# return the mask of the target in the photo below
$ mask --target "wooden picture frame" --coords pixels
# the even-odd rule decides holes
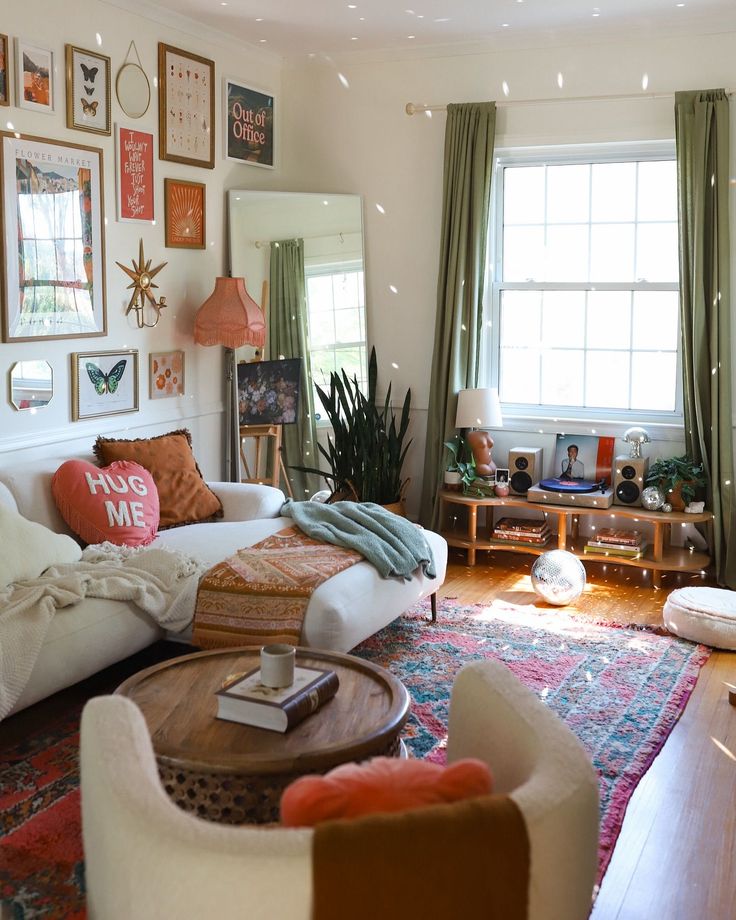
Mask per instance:
[[[155,219],[154,168],[154,134],[115,123],[117,221],[124,222],[145,223],[152,224]]]
[[[206,249],[206,184],[177,179],[165,178],[164,183],[165,234],[165,246],[171,248]]]
[[[54,67],[54,51],[16,37],[15,42],[15,79],[16,103],[18,107],[51,115],[54,111],[55,102]]]
[[[104,174],[103,151],[99,148],[0,131],[0,172],[3,239],[0,248],[0,299],[2,303],[2,342],[106,336],[104,209]],[[67,192],[66,206],[79,210],[79,237],[61,236],[45,241],[46,247],[36,246],[36,227],[51,226],[50,207],[56,207]],[[66,258],[44,259],[49,246]],[[21,194],[26,200],[26,208],[20,209]],[[34,195],[25,194],[32,187]]]
[[[181,350],[172,350],[172,351],[149,353],[149,396],[152,400],[172,397],[183,396],[185,392],[185,352]]]
[[[158,46],[159,132],[159,159],[212,169],[215,164],[215,66],[214,61],[160,42]]]
[[[72,419],[76,421],[139,411],[138,352],[135,348],[121,350],[78,352],[71,354],[72,400]]]
[[[8,36],[0,33],[0,106],[10,106],[10,83],[11,79],[10,48]]]
[[[68,44],[65,47],[66,75],[66,124],[68,128],[109,136],[111,132],[111,59],[107,56]]]
[[[238,79],[226,76],[223,79],[223,157],[227,160],[269,169],[274,169],[276,148],[275,131],[275,101],[272,94],[248,86]]]

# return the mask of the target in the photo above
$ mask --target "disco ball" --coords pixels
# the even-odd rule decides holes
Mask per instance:
[[[647,510],[653,511],[661,508],[665,501],[665,497],[662,491],[657,486],[649,486],[643,490],[641,497],[642,506]]]
[[[323,503],[327,503],[332,493],[328,490],[321,490],[311,495],[310,501],[314,502]]]
[[[548,603],[559,606],[564,606],[578,598],[583,591],[586,581],[586,574],[583,563],[571,553],[564,550],[552,550],[541,555],[532,566],[531,577],[532,586],[537,594]]]

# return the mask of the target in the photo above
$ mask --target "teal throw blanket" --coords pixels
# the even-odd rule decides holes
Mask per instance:
[[[331,504],[307,501],[294,502],[288,499],[281,508],[281,515],[292,518],[299,528],[312,538],[357,551],[373,564],[383,578],[398,576],[408,580],[420,565],[428,578],[436,578],[435,562],[431,548],[422,529],[406,519],[387,510],[377,504],[342,501]]]

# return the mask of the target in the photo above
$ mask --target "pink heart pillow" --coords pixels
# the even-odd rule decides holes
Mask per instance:
[[[107,541],[120,545],[135,546],[149,544],[156,535],[159,523],[159,497],[153,477],[145,468],[132,461],[117,461],[103,468],[82,460],[69,460],[62,464],[52,478],[51,486],[53,497],[62,516],[71,529],[86,543],[93,544]]]

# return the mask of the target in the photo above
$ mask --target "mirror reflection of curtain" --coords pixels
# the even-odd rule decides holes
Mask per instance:
[[[308,343],[306,288],[304,265],[304,239],[273,241],[270,248],[270,291],[269,356],[271,360],[302,357],[299,405],[297,423],[283,426],[282,446],[285,464],[296,501],[305,499],[324,486],[318,477],[290,469],[294,465],[318,466],[317,438],[313,404],[311,367]]]

